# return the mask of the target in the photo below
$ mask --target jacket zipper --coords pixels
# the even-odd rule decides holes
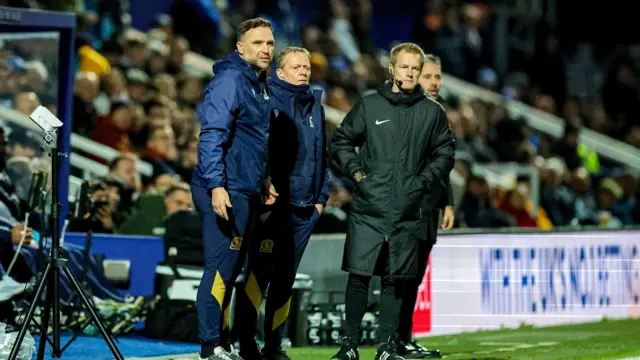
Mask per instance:
[[[395,176],[396,171],[396,167],[398,160],[398,147],[400,146],[400,142],[398,142],[396,146],[395,153],[395,158],[392,173],[392,178],[391,185],[392,189],[391,194],[391,199],[394,199],[393,195],[394,185],[393,176]],[[393,201],[389,201],[389,208],[388,213],[391,214],[392,207]],[[388,240],[389,234],[385,234],[385,242],[386,242],[390,241]],[[402,112],[400,108],[400,110],[398,113],[399,117],[397,118],[400,118]],[[397,128],[394,128],[394,130],[397,134]],[[391,220],[391,226],[393,226],[393,222]],[[394,229],[389,229],[390,232]]]
[[[313,185],[312,198],[306,201],[299,201],[299,207],[304,207],[308,206],[315,205],[314,203],[316,199],[314,197],[317,179],[317,176],[314,176],[313,179],[314,184]],[[318,159],[317,156],[317,146],[315,136],[313,133],[314,145],[314,166],[317,166]],[[297,109],[297,101],[294,97],[294,121],[294,125],[297,126],[297,122],[295,118],[298,114],[295,110]],[[309,116],[309,127],[312,128],[314,127],[313,122],[312,111],[313,107],[312,106]],[[305,125],[304,120],[306,118],[306,114],[302,112],[301,121],[301,126],[304,132]]]

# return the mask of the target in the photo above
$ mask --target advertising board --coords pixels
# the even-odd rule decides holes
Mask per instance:
[[[541,326],[597,321],[604,317],[615,318],[640,317],[640,231],[596,232],[571,233],[453,235],[440,237],[431,255],[429,270],[420,289],[414,315],[414,333],[417,337],[503,327],[513,328],[525,324]]]

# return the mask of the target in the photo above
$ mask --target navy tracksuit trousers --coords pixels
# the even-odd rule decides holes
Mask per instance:
[[[201,343],[220,343],[224,331],[228,336],[229,320],[229,307],[234,283],[244,265],[246,251],[249,245],[257,218],[260,204],[260,195],[248,195],[230,191],[229,196],[232,207],[227,209],[230,218],[228,221],[216,215],[211,204],[211,192],[201,187],[192,186],[193,202],[201,213],[203,242],[205,261],[204,273],[198,291],[196,304],[199,321],[199,335]]]
[[[244,286],[244,291],[238,291],[236,297],[236,310],[234,316],[234,332],[240,340],[240,347],[253,345],[262,298],[268,288],[265,315],[265,348],[274,350],[279,348],[288,316],[292,293],[292,289],[299,265],[314,228],[320,216],[315,207],[297,207],[286,203],[281,205],[275,204],[271,214],[264,223],[258,225],[259,230],[250,246]]]

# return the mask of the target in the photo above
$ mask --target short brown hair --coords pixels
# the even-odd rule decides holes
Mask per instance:
[[[429,63],[434,64],[438,66],[441,66],[441,62],[440,58],[432,54],[429,54],[425,55],[425,63]]]
[[[390,62],[393,67],[396,62],[398,54],[403,51],[410,53],[420,55],[420,69],[423,65],[425,60],[425,55],[423,50],[419,46],[414,43],[402,43],[395,46],[391,49],[390,56]]]
[[[109,170],[112,171],[116,169],[121,162],[126,161],[131,161],[135,163],[138,159],[136,155],[128,153],[123,153],[118,156],[114,159],[113,159],[109,165]]]
[[[244,21],[239,24],[236,32],[238,41],[241,41],[242,36],[247,32],[252,29],[263,27],[268,27],[273,33],[273,28],[271,22],[265,19],[261,18],[253,18]]]
[[[284,64],[284,60],[285,58],[288,54],[299,53],[304,53],[310,60],[310,53],[307,49],[300,47],[291,46],[287,47],[278,54],[277,59],[277,67],[281,69]]]

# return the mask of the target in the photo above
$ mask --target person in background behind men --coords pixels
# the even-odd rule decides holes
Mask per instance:
[[[142,188],[139,174],[136,168],[137,157],[132,154],[122,154],[115,158],[109,165],[109,175],[120,180],[125,184],[132,188],[137,193],[141,192]]]
[[[154,178],[162,174],[176,174],[174,163],[178,155],[175,139],[174,130],[170,125],[150,129],[148,138],[144,149],[141,155],[141,159],[151,165],[153,170],[151,177],[143,177],[143,181],[146,185]]]
[[[439,58],[431,54],[427,54],[425,57],[425,63],[421,72],[419,80],[420,85],[422,86],[427,96],[436,101],[440,101],[440,92],[442,84],[442,76],[441,63]]]
[[[164,227],[167,219],[176,212],[191,210],[193,207],[193,203],[191,189],[187,183],[181,182],[174,182],[164,194],[158,194],[148,193],[140,197],[137,203],[133,215],[126,219],[119,228],[119,232],[124,234],[147,235],[157,235],[154,230]]]
[[[440,213],[439,209],[444,209],[442,229],[447,230],[453,228],[454,220],[453,195],[448,176],[446,176],[446,190],[439,199],[437,209],[423,214],[427,219],[427,241],[421,243],[425,247],[419,251],[418,260],[418,276],[415,282],[411,282],[406,286],[396,334],[398,345],[398,354],[407,359],[432,358],[441,358],[439,350],[429,350],[414,340],[412,336],[413,322],[413,316],[418,290],[426,271],[431,250],[436,241]],[[428,97],[436,101],[439,100],[442,76],[440,59],[428,53],[425,57],[425,62],[420,75],[419,82]]]
[[[246,273],[244,290],[237,293],[235,325],[240,341],[240,354],[244,360],[285,360],[290,359],[280,345],[288,315],[293,286],[297,270],[314,228],[329,198],[324,109],[321,102],[322,90],[312,90],[309,85],[311,64],[308,50],[297,47],[287,47],[277,56],[277,68],[268,81],[270,93],[271,125],[269,144],[270,172],[273,183],[279,194],[264,225],[259,239],[256,235],[250,248],[248,269]],[[265,344],[261,355],[255,342],[256,321],[260,310],[259,304],[268,284],[268,291],[265,315]]]
[[[33,92],[20,92],[14,96],[13,105],[14,110],[28,116],[41,104],[40,100],[37,94]]]
[[[15,253],[13,247],[14,245],[18,245],[22,238],[22,232],[27,230],[23,245],[26,246],[30,244],[32,240],[32,228],[25,228],[24,219],[21,209],[20,200],[15,193],[15,188],[13,183],[5,170],[7,155],[7,145],[4,128],[0,126],[0,263],[7,271]],[[24,262],[21,261],[15,264],[16,268],[12,273],[17,281],[28,281],[32,274]]]
[[[92,208],[87,210],[86,214],[78,214],[78,217],[70,221],[68,228],[70,232],[86,232],[90,229],[95,233],[105,233],[107,234],[118,233],[118,218],[116,213],[120,200],[120,193],[123,186],[120,181],[107,175],[103,177],[98,177],[90,180],[90,187],[93,191],[88,195],[91,199]]]
[[[445,112],[441,105],[427,97],[418,82],[425,55],[420,47],[411,43],[403,43],[391,49],[389,71],[394,79],[385,84],[377,93],[363,97],[347,115],[340,126],[335,130],[330,143],[330,155],[345,174],[352,176],[356,183],[350,213],[342,267],[349,275],[345,297],[346,317],[346,337],[342,339],[342,347],[332,360],[359,360],[357,348],[360,338],[360,325],[367,306],[370,279],[374,275],[382,276],[382,288],[378,334],[378,348],[375,360],[403,360],[398,354],[395,333],[406,284],[417,280],[418,252],[427,251],[431,243],[426,234],[427,219],[423,215],[434,210],[448,176],[454,165],[454,137],[448,125]]]
[[[442,72],[440,59],[434,55],[430,54],[425,56],[425,62],[419,80],[420,85],[425,89],[426,94],[432,99],[439,102],[441,101],[440,92],[442,84]],[[453,192],[449,181],[449,177],[446,178],[447,189],[446,196],[442,196],[440,204],[444,205],[443,216],[443,221],[441,226],[443,230],[448,230],[453,227],[455,218],[454,214],[453,197]],[[437,226],[433,228],[437,231]],[[440,212],[434,212],[437,214]]]
[[[260,18],[243,21],[237,28],[237,50],[214,65],[214,78],[206,88],[204,103],[200,110],[201,128],[198,146],[198,164],[195,168],[192,179],[192,194],[195,205],[201,213],[205,268],[198,292],[196,304],[198,313],[201,348],[200,358],[210,360],[232,360],[241,359],[228,341],[229,305],[234,283],[244,264],[245,254],[258,214],[261,201],[260,196],[264,186],[268,189],[267,204],[275,202],[276,192],[265,178],[267,159],[269,124],[269,99],[265,72],[270,66],[274,50],[274,37],[271,22]]]

